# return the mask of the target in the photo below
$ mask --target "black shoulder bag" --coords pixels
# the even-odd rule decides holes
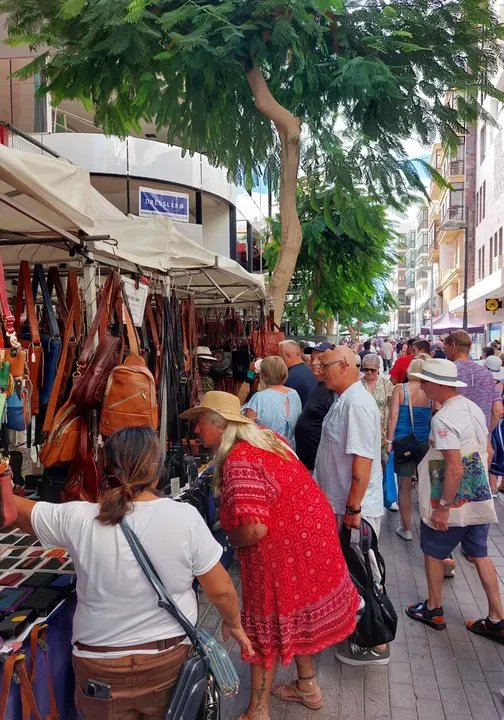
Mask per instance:
[[[395,458],[398,463],[402,463],[410,461],[419,461],[423,456],[423,452],[414,432],[414,422],[410,391],[408,393],[408,404],[412,428],[412,432],[405,437],[397,440],[394,440],[392,446],[395,454]],[[405,386],[403,386],[403,391],[406,392]]]

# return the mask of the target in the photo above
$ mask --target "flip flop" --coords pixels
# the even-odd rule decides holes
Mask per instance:
[[[312,710],[317,710],[323,707],[324,703],[323,697],[318,701],[314,702],[309,700],[309,697],[315,694],[319,688],[318,687],[314,690],[307,693],[300,691],[297,686],[295,679],[294,681],[279,685],[273,687],[271,692],[276,697],[284,701],[299,703]],[[286,688],[293,689],[297,695],[285,695]]]
[[[475,621],[470,621],[465,624],[468,630],[477,635],[493,640],[498,643],[504,645],[504,619],[497,624],[493,623],[489,623],[488,628],[487,625],[488,618],[482,618]],[[499,630],[488,630],[492,625]]]

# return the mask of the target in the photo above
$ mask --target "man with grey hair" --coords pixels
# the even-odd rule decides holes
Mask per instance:
[[[318,384],[308,365],[303,361],[301,348],[299,344],[292,340],[285,340],[279,344],[279,354],[287,366],[288,370],[288,378],[284,386],[296,390],[301,400],[302,406],[304,407]]]

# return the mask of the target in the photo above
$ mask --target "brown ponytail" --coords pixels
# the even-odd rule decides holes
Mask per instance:
[[[153,489],[157,483],[161,467],[161,456],[158,438],[156,434],[152,429],[145,427],[132,427],[117,431],[107,440],[104,448],[105,470],[109,488],[102,494],[100,512],[96,520],[106,525],[114,525],[119,523],[125,515],[133,510],[132,500],[146,489]]]

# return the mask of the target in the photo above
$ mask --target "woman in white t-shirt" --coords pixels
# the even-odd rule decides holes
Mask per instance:
[[[136,560],[118,523],[127,515],[128,523],[138,537],[170,596],[194,625],[197,619],[197,601],[192,586],[196,576],[204,591],[223,617],[223,636],[231,637],[251,652],[251,645],[242,628],[237,595],[231,579],[220,563],[222,548],[214,539],[199,513],[192,507],[155,495],[162,461],[157,435],[150,428],[128,428],[115,433],[105,444],[106,490],[99,504],[76,502],[60,505],[17,498],[18,526],[27,533],[35,533],[45,548],[66,547],[73,561],[77,576],[77,605],[73,626],[73,661],[76,677],[75,704],[84,720],[164,718],[172,690],[190,647],[182,629],[167,611],[158,606],[156,595]],[[104,683],[108,699],[93,697],[90,682]]]

